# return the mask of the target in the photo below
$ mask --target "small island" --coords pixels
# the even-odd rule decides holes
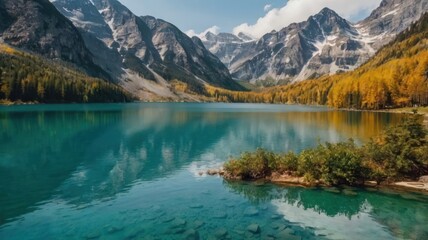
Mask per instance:
[[[349,186],[382,185],[409,188],[428,192],[428,180],[426,176],[428,172],[428,146],[427,131],[423,124],[423,119],[417,113],[409,116],[399,125],[386,130],[383,134],[363,145],[359,146],[351,139],[347,142],[319,144],[316,148],[307,149],[298,154],[293,152],[278,154],[260,148],[254,152],[246,152],[237,158],[233,158],[226,162],[222,171],[208,171],[209,176],[218,173],[228,180],[241,180],[245,181],[264,180],[280,184],[295,184],[307,186],[319,185],[328,186],[336,186],[345,185]]]

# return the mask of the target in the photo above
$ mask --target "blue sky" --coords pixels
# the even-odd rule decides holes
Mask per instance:
[[[183,31],[193,30],[192,32],[197,34],[215,26],[219,27],[221,32],[243,32],[254,37],[258,37],[272,30],[278,30],[288,25],[293,22],[297,22],[305,20],[311,15],[315,14],[325,7],[331,8],[347,19],[355,22],[367,16],[372,10],[378,6],[381,0],[119,0],[132,11],[138,15],[149,15],[166,20],[174,24]],[[267,9],[266,10],[266,6],[271,6]]]
[[[215,25],[220,27],[222,31],[231,32],[233,28],[242,23],[247,22],[254,22],[265,14],[264,7],[269,4],[273,7],[280,7],[284,5],[284,0],[119,0],[125,5],[138,15],[151,15],[168,21],[173,23],[183,30],[186,31],[190,29],[200,32]]]

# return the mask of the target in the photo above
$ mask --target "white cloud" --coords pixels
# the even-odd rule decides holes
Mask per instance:
[[[264,11],[266,12],[270,10],[271,10],[272,6],[271,4],[268,4],[264,6]]]
[[[197,36],[198,34],[192,29],[189,30],[184,33],[190,37]]]
[[[244,23],[234,28],[232,33],[236,34],[242,32],[253,37],[258,38],[273,30],[279,30],[294,22],[299,22],[307,20],[308,17],[317,13],[325,7],[330,8],[335,11],[341,16],[347,19],[355,18],[363,13],[367,13],[379,6],[381,0],[289,0],[284,7],[271,9],[265,16],[258,19],[256,23],[252,25],[247,23]]]
[[[215,34],[221,33],[220,32],[220,27],[216,26],[213,26],[200,33],[196,33],[193,29],[191,29],[185,32],[189,37],[198,36],[196,37],[202,38],[207,34],[205,33],[211,32]]]

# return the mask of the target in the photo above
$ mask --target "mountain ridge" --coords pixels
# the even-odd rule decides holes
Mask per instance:
[[[299,104],[326,105],[337,108],[374,110],[389,108],[423,106],[428,106],[428,13],[425,13],[419,20],[402,33],[398,34],[394,40],[380,49],[369,61],[352,71],[294,83],[283,86],[277,86],[264,89],[257,92],[241,93],[217,89],[209,89],[209,93],[219,101],[234,102],[278,103]]]
[[[176,80],[186,83],[194,92],[202,93],[204,85],[208,83],[220,87],[238,90],[242,90],[242,87],[233,81],[227,68],[210,52],[205,50],[204,46],[199,45],[172,24],[153,17],[141,17],[137,16],[119,2],[115,0],[58,0],[53,2],[57,9],[65,15],[81,32],[87,45],[97,49],[93,52],[98,64],[109,71],[111,75],[115,76],[123,87],[144,99],[151,98],[154,94],[165,98],[180,99],[172,90],[171,81]],[[86,10],[82,5],[87,6]]]
[[[331,9],[325,8],[305,21],[291,24],[278,31],[273,31],[250,43],[242,43],[219,41],[204,41],[205,45],[225,63],[234,78],[254,82],[269,83],[268,79],[272,79],[277,83],[283,82],[298,81],[323,75],[352,70],[364,63],[379,49],[394,38],[394,36],[406,28],[428,10],[428,3],[423,0],[385,0],[365,19],[356,23],[352,23],[342,18]],[[331,33],[330,27],[336,28],[338,31],[326,35],[325,33]],[[293,47],[299,49],[303,54],[297,54]],[[215,40],[215,35],[210,37]],[[290,43],[290,39],[296,39]]]

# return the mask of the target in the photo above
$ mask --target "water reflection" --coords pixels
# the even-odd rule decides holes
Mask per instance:
[[[315,229],[315,233],[319,236],[326,236],[330,239],[391,239],[395,238],[404,239],[428,239],[428,230],[425,225],[428,220],[428,196],[423,194],[401,192],[394,192],[385,190],[371,189],[339,188],[315,188],[289,187],[279,188],[270,184],[254,183],[245,183],[233,181],[224,181],[224,185],[229,188],[232,192],[237,193],[256,203],[269,202],[277,208],[277,212],[290,222],[298,223],[300,227]]]
[[[358,140],[366,139],[376,134],[386,125],[398,121],[399,116],[387,114],[331,111],[327,109],[296,106],[197,104],[132,104],[128,105],[112,105],[22,106],[0,109],[0,224],[11,218],[30,212],[37,208],[41,202],[59,199],[75,205],[86,204],[99,200],[115,198],[118,193],[126,193],[137,183],[159,181],[170,177],[196,163],[200,168],[212,164],[220,164],[230,156],[238,154],[242,151],[263,147],[276,151],[301,150],[320,141],[336,141],[352,137]]]

